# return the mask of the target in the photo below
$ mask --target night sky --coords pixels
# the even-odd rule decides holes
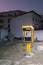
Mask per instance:
[[[7,11],[12,10],[10,11],[14,10],[18,10],[29,11],[33,10],[37,12],[38,13],[43,14],[43,0],[0,0],[0,12]]]

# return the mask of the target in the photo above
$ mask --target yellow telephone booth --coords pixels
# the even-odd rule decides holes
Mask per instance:
[[[22,30],[23,34],[22,40],[25,42],[26,42],[26,53],[30,53],[31,51],[31,41],[33,44],[34,40],[34,27],[31,25],[27,26],[22,26],[22,28],[23,32]]]

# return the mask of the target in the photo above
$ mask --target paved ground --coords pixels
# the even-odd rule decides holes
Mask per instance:
[[[18,43],[14,42],[14,44],[8,45],[0,46],[0,65],[43,65],[43,50],[38,50],[37,47],[39,46],[43,46],[43,42],[36,42],[32,44],[31,45],[31,52],[33,55],[33,56],[29,58],[27,57],[25,57],[25,44],[23,43],[18,42],[20,43]]]

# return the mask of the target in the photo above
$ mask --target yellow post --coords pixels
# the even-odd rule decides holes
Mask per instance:
[[[27,42],[26,45],[26,54],[29,54],[31,51],[31,46],[30,42]]]
[[[34,42],[34,29],[32,29],[31,34],[31,42]]]
[[[26,30],[30,30],[31,32],[31,39],[29,43],[29,39],[28,42],[26,40],[26,54],[30,54],[31,52],[31,43],[30,42],[34,42],[34,27],[31,25],[27,25],[29,26],[22,26],[22,29],[24,29],[24,42],[25,40],[25,32]]]

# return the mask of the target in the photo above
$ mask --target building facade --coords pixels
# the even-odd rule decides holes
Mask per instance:
[[[8,35],[10,34],[10,19],[16,17],[25,13],[27,12],[16,10],[13,11],[1,12],[0,13],[0,40],[4,38]],[[7,34],[6,32],[7,30]],[[4,31],[4,35],[3,33]]]
[[[41,29],[41,16],[39,15],[35,12],[33,11],[29,11],[31,12],[27,12],[27,13],[17,17],[11,19],[10,22],[10,26],[11,34],[15,36],[14,37],[20,38],[21,36],[22,38],[22,27],[21,29],[22,25],[31,25],[36,29]]]
[[[21,37],[22,35],[21,31],[22,32],[21,26],[24,25],[33,25],[35,29],[41,29],[43,25],[41,24],[43,23],[42,20],[43,16],[42,18],[41,15],[37,14],[36,12],[32,11],[27,12],[18,10],[14,10],[14,11],[0,12],[0,40],[4,38],[6,38],[4,37],[10,34],[15,36],[13,37]],[[4,31],[4,35],[3,33]],[[6,33],[6,31],[7,31],[7,32]]]

